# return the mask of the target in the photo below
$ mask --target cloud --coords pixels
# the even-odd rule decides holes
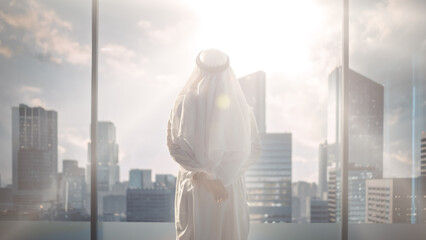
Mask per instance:
[[[298,156],[293,156],[292,161],[292,162],[296,163],[300,163],[305,164],[309,161],[307,159],[301,156],[297,155]]]
[[[55,11],[46,8],[35,1],[29,0],[24,5],[16,6],[12,3],[11,10],[19,9],[25,13],[7,13],[0,10],[0,19],[14,29],[23,31],[17,33],[22,35],[20,42],[28,47],[40,60],[45,60],[59,64],[65,61],[72,64],[79,65],[88,65],[91,59],[90,52],[90,47],[87,45],[82,45],[68,36],[72,34],[73,26],[71,22],[64,20],[57,15]]]
[[[0,39],[0,55],[2,55],[7,58],[10,58],[12,56],[12,52],[8,47],[4,46],[2,46],[2,43]],[[1,29],[0,31],[1,33]]]
[[[401,118],[402,113],[402,109],[400,106],[399,108],[391,109],[389,113],[386,113],[385,117],[387,117],[387,120],[385,120],[385,124],[389,125],[389,127],[392,126],[394,126],[398,124]]]
[[[40,93],[42,92],[41,88],[27,85],[25,85],[20,88],[20,92],[23,94],[32,93]]]
[[[22,85],[18,90],[17,92],[20,97],[21,95],[21,101],[26,104],[33,107],[38,106],[45,108],[48,108],[48,105],[44,99],[45,99],[45,97],[41,88],[33,86],[27,85]]]
[[[152,25],[150,21],[144,20],[140,20],[142,21],[139,21],[137,25],[139,25],[137,26],[144,30],[146,30],[150,29]]]
[[[138,56],[135,51],[125,46],[113,43],[108,43],[101,47],[100,56],[100,68],[101,78],[108,80],[109,83],[116,84],[120,84],[124,81],[128,82],[128,83],[132,82],[139,81],[146,75],[146,65],[150,58]]]
[[[70,127],[63,129],[61,134],[60,135],[60,139],[61,137],[62,141],[75,146],[79,148],[87,149],[87,145],[90,140],[89,138],[83,137],[80,133],[80,131],[75,128],[71,127]]]

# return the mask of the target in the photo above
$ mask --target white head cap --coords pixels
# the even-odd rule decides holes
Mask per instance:
[[[229,58],[226,54],[219,50],[215,49],[208,49],[200,52],[196,60],[197,64],[201,69],[206,71],[209,72],[219,72],[224,70],[228,68],[229,64]]]

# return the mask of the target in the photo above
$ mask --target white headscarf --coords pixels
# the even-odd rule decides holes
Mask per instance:
[[[202,171],[229,184],[235,180],[235,176],[250,156],[251,148],[252,113],[247,103],[237,79],[229,65],[229,59],[227,55],[217,49],[209,49],[203,51],[198,55],[195,68],[187,83],[177,98],[169,120],[169,138],[168,142],[170,153],[179,164],[188,171]]]

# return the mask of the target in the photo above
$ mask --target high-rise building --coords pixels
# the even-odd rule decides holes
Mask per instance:
[[[375,170],[373,167],[363,166],[357,166],[350,162],[349,167],[350,171],[348,173],[349,180],[348,183],[348,202],[349,210],[348,221],[354,223],[360,223],[365,222],[366,210],[366,180],[374,178]]]
[[[328,154],[327,140],[325,142],[319,145],[319,158],[318,156],[319,161],[318,172],[318,194],[319,198],[326,200],[327,188],[328,188],[327,184],[327,180]]]
[[[292,142],[290,133],[267,133],[261,135],[261,139],[262,151],[258,160],[246,173],[246,184],[248,196],[248,201],[250,212],[250,218],[252,222],[291,222],[292,218],[291,214],[292,210],[292,181]]]
[[[174,197],[171,190],[163,188],[164,189],[140,189],[142,188],[136,189],[128,188],[126,197],[127,201],[126,205],[127,209],[127,222],[169,222],[173,221],[173,217],[174,215],[172,205],[172,201]]]
[[[118,157],[119,149],[118,145],[116,142],[116,130],[114,124],[111,122],[107,122],[101,121],[97,123],[97,169],[98,191],[110,191],[114,185],[114,184],[119,183],[120,178],[119,175]],[[91,143],[88,143],[88,159],[90,164],[91,155]],[[90,184],[90,165],[87,168],[88,184]]]
[[[60,201],[63,205],[66,212],[71,209],[77,209],[83,211],[85,208],[85,194],[86,190],[85,177],[85,173],[84,168],[79,168],[77,160],[63,160],[63,170],[61,175],[60,186]]]
[[[239,77],[239,82],[248,104],[252,107],[256,120],[259,133],[266,133],[266,125],[265,94],[266,91],[265,86],[265,72],[261,71],[253,73],[240,78]]]
[[[298,217],[293,217],[293,218],[292,222],[299,223],[305,223],[309,222],[309,206],[308,202],[311,197],[315,197],[316,196],[318,191],[317,189],[317,185],[314,183],[310,183],[302,181],[298,182],[292,183],[292,192],[293,200],[292,204],[297,198],[300,203],[297,205],[301,206],[299,208],[299,212],[293,212],[291,213],[296,215],[294,216],[300,216]]]
[[[413,179],[411,178],[389,179],[371,179],[366,181],[366,204],[367,208],[366,221],[368,223],[426,223],[425,215],[426,211],[424,207],[426,204],[426,193],[424,188],[422,188],[426,183],[426,178],[422,177]],[[415,192],[412,192],[414,183]],[[413,197],[415,200],[413,203]]]
[[[426,136],[422,136],[424,137],[421,140],[421,167],[420,165],[421,176],[426,176]]]
[[[349,69],[348,81],[349,87],[348,99],[349,98],[348,112],[349,126],[350,126],[348,134],[349,141],[348,152],[349,173],[348,210],[349,222],[356,222],[360,223],[365,221],[365,197],[360,197],[365,195],[365,184],[362,180],[374,178],[381,178],[383,173],[383,112],[384,90],[383,86]],[[342,94],[341,90],[342,82],[342,77],[341,66],[330,72],[329,79],[328,120],[327,139],[329,143],[335,145],[334,152],[329,150],[329,158],[335,158],[336,176],[340,174],[341,155],[339,151],[341,144],[341,106]],[[340,185],[336,182],[335,186],[328,189],[334,189],[336,199],[328,199],[334,203],[329,203],[329,208],[333,207],[339,207],[340,197],[339,193],[340,189]],[[331,209],[330,216],[337,214],[330,219],[339,220],[339,209]]]
[[[329,219],[328,210],[328,202],[320,198],[314,197],[310,197],[309,199],[308,197],[307,205],[306,209],[308,209],[308,218],[310,223],[328,223]]]
[[[58,146],[57,141],[57,112],[37,107],[32,108],[21,103],[18,107],[12,107],[12,181],[13,185],[15,202],[21,206],[26,205],[40,206],[40,203],[47,202],[55,200],[58,171],[57,166],[57,150]]]
[[[340,170],[336,169],[336,164],[334,164],[329,167],[328,168],[328,189],[327,196],[328,206],[329,218],[329,222],[339,222],[340,220],[340,216],[341,204],[340,200],[341,192],[337,190],[339,189],[340,191],[341,175]]]
[[[57,175],[58,170],[57,167],[57,111],[46,110],[40,107],[36,107],[32,108],[21,103],[18,107],[12,107],[12,163],[13,185],[14,189],[36,189],[41,190],[51,188]]]
[[[253,109],[261,139],[262,150],[259,160],[246,172],[246,183],[250,213],[250,220],[253,222],[292,222],[292,217],[291,172],[292,168],[291,157],[291,133],[266,133],[266,111],[265,96],[266,92],[265,85],[265,74],[262,70],[240,78],[239,82],[248,104]]]
[[[149,169],[131,169],[129,173],[129,183],[128,187],[131,188],[151,188],[153,187],[151,170]]]

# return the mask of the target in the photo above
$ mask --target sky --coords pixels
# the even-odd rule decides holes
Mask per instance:
[[[197,0],[168,1],[128,0],[122,1],[100,0],[99,11],[99,120],[110,121],[116,125],[121,181],[127,180],[129,170],[134,168],[153,169],[154,173],[166,173],[177,174],[177,165],[170,157],[166,144],[166,124],[176,96],[187,80],[194,66],[196,54],[203,49],[214,47],[228,53],[235,73],[239,77],[261,70],[266,73],[266,116],[267,132],[291,132],[293,139],[293,181],[317,182],[318,145],[326,139],[327,90],[328,74],[340,63],[342,2],[336,0],[262,1],[219,0],[214,2]],[[11,107],[23,103],[33,106],[41,106],[58,112],[58,156],[60,172],[63,159],[76,159],[83,168],[87,166],[90,119],[91,1],[22,0],[24,1],[0,1],[0,170],[2,186],[11,182]],[[385,86],[384,177],[407,177],[412,175],[412,65],[414,56],[425,56],[426,42],[426,2],[421,0],[359,0],[350,2],[350,68]],[[417,117],[416,122],[418,131],[424,131],[424,119]],[[418,97],[418,106],[426,108],[425,98]],[[419,65],[424,72],[426,68],[424,63]]]

